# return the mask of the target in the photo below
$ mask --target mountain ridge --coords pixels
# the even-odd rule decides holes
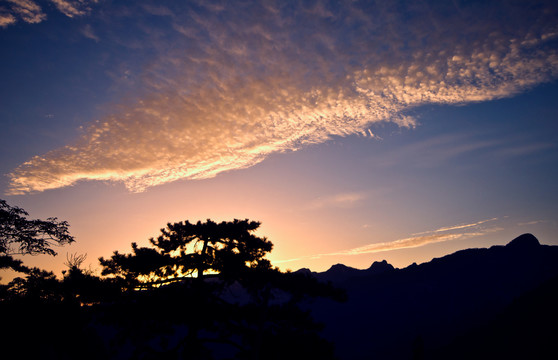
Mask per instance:
[[[494,245],[488,248],[470,248],[456,251],[453,253],[432,259],[429,261],[419,264],[415,262],[403,268],[396,268],[385,260],[375,261],[368,268],[362,269],[356,268],[340,263],[332,265],[328,270],[321,272],[313,271],[307,268],[301,268],[295,271],[295,273],[302,273],[314,276],[322,280],[336,282],[345,281],[355,276],[361,276],[369,274],[378,274],[385,271],[398,270],[403,270],[430,263],[452,255],[466,253],[478,250],[482,250],[504,248],[512,248],[518,250],[532,249],[540,246],[544,247],[549,245],[540,244],[539,240],[531,233],[525,233],[513,239],[505,245]]]
[[[558,246],[543,245],[531,234],[522,234],[505,245],[461,250],[418,265],[414,264],[404,268],[397,269],[383,261],[372,265],[369,269],[360,270],[337,264],[323,273],[308,273],[322,281],[329,282],[346,291],[348,299],[346,303],[339,304],[326,300],[317,300],[308,306],[316,318],[325,325],[323,336],[336,343],[339,359],[363,359],[367,358],[386,359],[410,358],[413,345],[419,338],[425,348],[432,349],[451,342],[458,336],[493,317],[517,298],[544,282],[558,275]],[[372,268],[384,271],[367,271]]]

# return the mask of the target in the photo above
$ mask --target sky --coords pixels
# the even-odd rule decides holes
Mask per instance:
[[[553,1],[210,1],[0,0],[0,192],[9,205],[25,208],[32,218],[67,220],[76,243],[56,249],[58,256],[23,257],[24,263],[60,273],[69,254],[87,254],[86,265],[97,270],[99,256],[109,257],[113,251],[129,252],[131,241],[144,246],[167,222],[246,219],[262,221],[258,234],[267,237],[275,246],[268,258],[280,269],[324,271],[337,262],[361,269],[384,259],[397,267],[424,262],[461,249],[505,244],[522,233],[531,232],[544,244],[558,245],[558,5]]]

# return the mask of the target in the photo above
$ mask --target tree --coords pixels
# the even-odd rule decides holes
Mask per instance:
[[[12,259],[12,255],[27,255],[48,254],[53,256],[57,254],[51,247],[55,245],[63,245],[75,242],[74,237],[70,235],[68,230],[69,224],[65,221],[58,221],[57,218],[48,218],[46,221],[37,219],[33,220],[27,219],[28,213],[21,208],[8,205],[6,201],[0,199],[0,268],[10,268],[16,271],[23,272],[29,271],[20,260]]]
[[[280,359],[287,357],[295,351],[308,357],[333,358],[332,346],[318,336],[320,326],[314,322],[309,313],[297,305],[307,297],[329,297],[340,301],[344,295],[331,287],[306,274],[280,272],[264,256],[272,250],[272,243],[265,238],[254,235],[261,223],[246,219],[217,223],[209,219],[205,222],[192,223],[188,221],[167,224],[158,237],[149,239],[151,247],[140,247],[133,242],[131,254],[114,253],[110,259],[99,258],[104,274],[112,276],[126,289],[144,291],[127,291],[105,307],[102,321],[118,330],[123,344],[131,340],[136,353],[132,357],[212,359],[216,358],[239,359],[251,358]],[[154,341],[160,343],[153,348]]]
[[[68,230],[69,224],[65,221],[59,221],[55,218],[50,218],[46,220],[31,220],[26,217],[30,215],[22,208],[9,206],[5,200],[0,199],[0,269],[9,269],[26,274],[26,278],[15,278],[7,286],[3,286],[0,299],[16,296],[33,297],[43,299],[51,299],[56,297],[58,281],[53,273],[36,268],[30,268],[24,265],[20,259],[13,259],[13,255],[28,255],[47,254],[53,256],[57,254],[51,246],[68,244],[74,241]]]
[[[253,232],[260,226],[261,222],[251,221],[247,219],[217,223],[209,219],[205,222],[198,221],[194,224],[187,221],[172,224],[168,223],[166,228],[161,229],[161,235],[155,239],[151,237],[150,242],[154,248],[139,247],[134,242],[132,246],[133,254],[121,254],[116,251],[110,259],[99,258],[100,262],[103,267],[102,275],[114,275],[124,278],[131,284],[137,285],[171,282],[195,275],[200,281],[209,273],[217,273],[224,279],[236,279],[245,270],[251,268],[271,268],[270,262],[263,257],[272,249],[272,243],[264,237],[255,236]]]
[[[11,206],[4,200],[0,199],[0,269],[10,269],[27,275],[26,279],[16,277],[10,284],[1,286],[0,301],[12,296],[21,296],[42,298],[51,297],[46,294],[56,287],[52,285],[58,282],[53,273],[36,268],[30,268],[24,265],[20,259],[13,259],[12,255],[39,254],[57,255],[51,246],[55,244],[61,245],[73,242],[74,238],[68,234],[68,222],[60,222],[55,218],[49,218],[45,221],[41,220],[30,220],[26,218],[29,214],[23,209]]]

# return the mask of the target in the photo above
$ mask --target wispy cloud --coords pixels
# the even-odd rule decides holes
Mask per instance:
[[[539,224],[549,222],[546,220],[532,220],[534,221],[522,222],[521,222],[516,225],[521,226],[526,226]]]
[[[95,41],[96,42],[100,41],[100,38],[97,36],[92,27],[90,24],[86,24],[81,30],[81,32],[85,37]]]
[[[398,164],[405,163],[409,158],[409,154],[414,154],[418,160],[409,165],[414,167],[427,168],[434,168],[449,162],[455,162],[460,157],[465,156],[474,152],[493,153],[495,149],[502,146],[505,140],[486,140],[478,139],[479,133],[452,133],[432,137],[425,140],[405,145],[391,151],[388,156],[375,160],[378,166],[391,166]]]
[[[167,7],[159,4],[159,5],[150,4],[148,3],[144,3],[146,4],[142,4],[143,9],[148,13],[153,15],[160,16],[172,16],[172,11]]]
[[[347,256],[367,254],[396,250],[419,247],[435,243],[458,240],[462,240],[485,235],[491,233],[504,230],[499,226],[485,227],[480,225],[490,222],[498,221],[498,218],[492,218],[471,223],[449,226],[430,231],[413,234],[409,237],[388,242],[374,243],[351,249],[336,252],[320,254],[299,258],[293,259],[273,261],[277,263],[282,263],[308,259],[316,259],[329,256]]]
[[[470,232],[468,233],[435,234],[416,236],[397,240],[390,242],[377,243],[364,246],[337,253],[330,255],[357,255],[380,252],[394,250],[419,247],[429,244],[453,240],[468,238],[470,237],[483,235],[483,232]]]
[[[367,6],[347,2],[335,6],[319,1],[312,5],[285,3],[270,4],[264,1],[242,5],[202,3],[192,7],[163,2],[154,7],[136,7],[152,15],[164,15],[171,23],[156,30],[168,36],[158,38],[157,48],[163,49],[150,63],[138,85],[142,92],[134,100],[116,105],[113,113],[91,124],[84,135],[72,144],[31,159],[12,172],[9,193],[18,194],[69,186],[80,180],[106,180],[122,182],[132,191],[143,191],[149,187],[181,179],[200,179],[212,177],[224,171],[249,167],[263,160],[271,153],[295,150],[310,144],[325,142],[333,136],[361,134],[377,122],[392,122],[403,127],[416,127],[416,120],[403,114],[405,110],[423,104],[459,104],[507,97],[558,76],[558,54],[554,43],[558,35],[556,11],[533,11],[527,7],[504,4],[473,5],[456,10],[438,2],[411,7],[400,12],[381,3]],[[497,18],[487,15],[494,11],[502,14]]]
[[[349,207],[353,206],[363,200],[367,198],[368,194],[361,192],[347,192],[318,198],[312,201],[306,208],[310,210],[325,208],[330,207]]]
[[[556,143],[544,142],[538,142],[534,143],[530,143],[517,145],[513,146],[509,146],[505,148],[499,149],[496,153],[496,155],[506,158],[521,156],[525,156],[537,154],[541,153],[542,151],[546,151],[558,148],[558,146]]]
[[[55,5],[58,10],[67,16],[71,18],[77,16],[81,16],[86,14],[91,11],[90,4],[99,2],[97,0],[50,0]]]
[[[489,222],[497,221],[499,219],[497,218],[493,218],[489,219],[486,219],[471,223],[455,225],[447,227],[443,227],[430,232],[438,233],[441,232],[445,232],[455,230],[460,230],[479,226],[480,225]],[[424,234],[429,232],[424,232],[426,233],[413,234],[415,235]]]

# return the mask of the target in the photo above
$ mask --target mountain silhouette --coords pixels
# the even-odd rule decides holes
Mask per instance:
[[[342,284],[350,280],[353,280],[359,278],[365,278],[394,270],[395,268],[385,260],[378,262],[374,262],[369,268],[364,270],[352,268],[342,264],[336,264],[326,271],[321,273],[313,273],[314,276],[320,280],[326,282],[330,282],[336,285]]]
[[[537,238],[533,235],[529,233],[528,233],[521,235],[516,238],[506,245],[506,247],[520,249],[535,248],[541,245],[540,244]]]
[[[474,328],[484,328],[515,301],[536,288],[558,276],[558,246],[541,245],[533,234],[523,234],[504,246],[463,250],[419,265],[415,264],[403,269],[395,269],[385,261],[375,263],[367,270],[358,270],[339,264],[322,273],[311,273],[321,281],[329,281],[346,291],[348,299],[344,304],[322,299],[307,305],[317,320],[325,325],[323,336],[336,344],[336,355],[341,359],[394,359],[429,358],[445,349],[450,352],[457,338],[466,336]],[[483,358],[482,353],[473,358]],[[549,307],[548,311],[556,311]]]

